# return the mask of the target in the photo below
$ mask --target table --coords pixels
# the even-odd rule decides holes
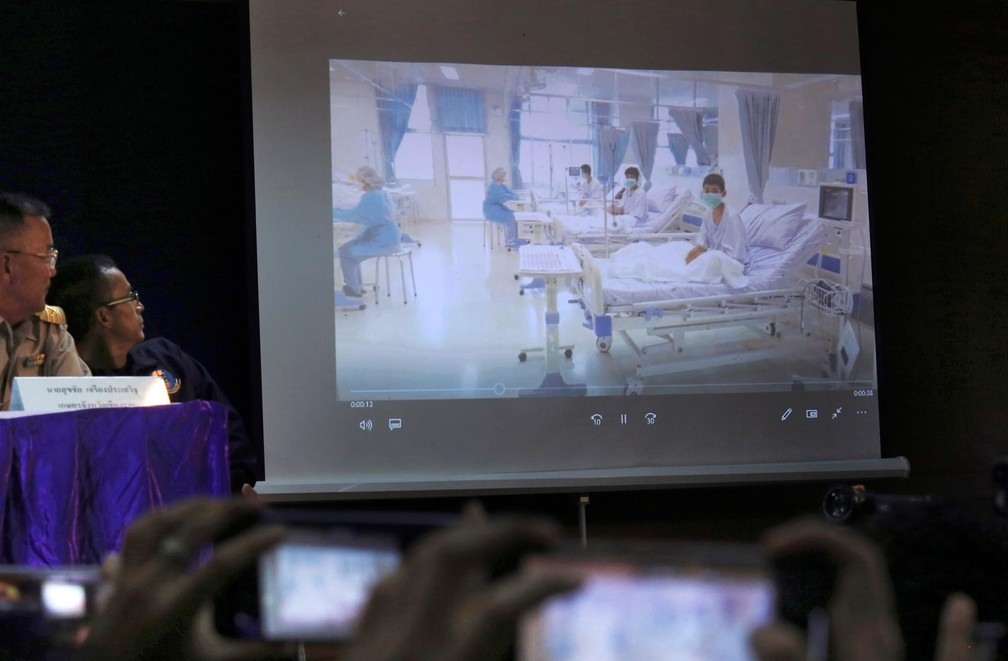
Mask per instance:
[[[109,551],[121,549],[127,525],[147,510],[193,496],[229,497],[230,491],[227,444],[227,409],[218,403],[195,401],[154,407],[97,409],[34,415],[5,414],[0,424],[0,563],[40,567],[99,563]]]
[[[546,340],[544,348],[523,349],[519,358],[531,351],[544,351],[546,366],[546,375],[538,388],[519,390],[519,397],[571,395],[586,395],[586,384],[567,384],[560,373],[561,359],[561,350],[565,358],[571,356],[572,344],[562,348],[559,343],[559,314],[557,302],[557,287],[560,278],[582,274],[582,270],[577,256],[569,246],[557,246],[529,244],[519,247],[519,276],[541,277],[545,280],[547,306],[545,314]]]
[[[534,212],[515,212],[514,214],[517,226],[517,234],[519,238],[528,239],[531,243],[538,244],[547,244],[546,235],[548,230],[552,225],[552,220],[546,213],[536,211]]]

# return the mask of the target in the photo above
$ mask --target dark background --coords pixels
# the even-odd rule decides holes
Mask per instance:
[[[207,366],[258,435],[260,414],[251,165],[247,8],[244,2],[109,2],[1,0],[0,10],[0,188],[31,193],[50,203],[55,241],[63,256],[102,251],[114,257],[143,296],[147,335],[170,337]],[[907,456],[913,469],[910,479],[869,484],[876,491],[944,495],[989,510],[992,460],[1008,454],[1008,343],[1005,307],[1008,269],[1008,19],[1004,0],[968,0],[931,6],[905,2],[858,2],[868,152],[884,456]],[[588,520],[605,533],[703,534],[720,537],[746,537],[780,518],[817,510],[826,484],[793,485],[592,494]],[[487,500],[489,508],[536,509],[576,523],[576,497],[556,494],[497,497]],[[452,501],[424,501],[420,507],[455,507]]]

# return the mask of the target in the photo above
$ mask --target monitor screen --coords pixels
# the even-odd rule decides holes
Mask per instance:
[[[868,214],[843,234],[817,219],[817,191],[779,173],[849,167],[863,175],[867,164],[850,160],[861,94],[855,4],[846,2],[791,0],[769,6],[736,1],[712,23],[706,3],[686,0],[627,8],[522,2],[503,9],[452,0],[435,8],[399,0],[345,6],[319,0],[253,0],[250,4],[254,164],[266,480],[262,493],[320,497],[616,488],[882,476],[905,473],[903,459],[881,459],[872,317]],[[687,265],[699,229],[724,215],[747,236],[747,254],[717,249]],[[724,207],[712,211],[700,205],[708,174],[721,176]],[[850,190],[867,209],[866,176]]]
[[[852,186],[829,185],[821,185],[819,189],[819,217],[833,220],[846,221],[851,221],[853,216],[855,190]]]

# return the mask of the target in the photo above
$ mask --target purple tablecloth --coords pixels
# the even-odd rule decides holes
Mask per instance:
[[[149,509],[196,495],[226,497],[230,494],[227,449],[227,410],[213,402],[198,401],[155,407],[88,410],[0,419],[0,563],[36,566],[50,566],[99,563],[108,551],[121,549],[127,524]]]

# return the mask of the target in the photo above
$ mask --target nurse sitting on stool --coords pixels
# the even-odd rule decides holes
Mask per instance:
[[[365,192],[356,206],[350,209],[333,209],[333,221],[345,221],[363,225],[364,229],[353,239],[340,246],[338,253],[344,282],[343,293],[352,298],[360,298],[363,294],[361,263],[367,259],[395,252],[399,248],[400,231],[394,219],[394,206],[389,195],[383,190],[384,180],[372,167],[362,166],[354,174]],[[352,301],[361,310],[364,306],[363,302]]]

